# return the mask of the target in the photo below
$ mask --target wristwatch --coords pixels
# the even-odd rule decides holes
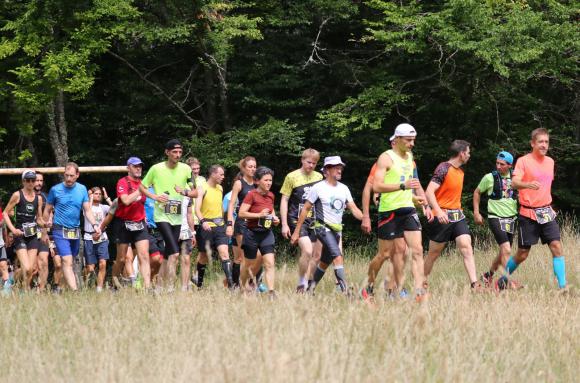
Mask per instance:
[[[406,188],[405,184],[403,183],[402,183],[399,185],[400,189],[401,190],[403,190],[403,192]]]
[[[227,222],[227,226],[232,226],[233,224],[233,222],[229,220]]]

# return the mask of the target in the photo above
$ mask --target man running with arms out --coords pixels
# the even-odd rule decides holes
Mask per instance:
[[[100,226],[96,224],[89,201],[86,186],[76,182],[80,174],[77,163],[70,162],[65,165],[64,182],[63,182],[52,187],[49,192],[43,218],[49,227],[52,226],[52,231],[57,253],[62,257],[62,266],[64,277],[68,285],[73,291],[77,289],[77,285],[75,275],[73,269],[73,257],[78,256],[80,245],[80,221],[81,211],[83,210],[85,214],[85,218],[95,231],[94,236],[98,238],[101,234]],[[54,221],[51,225],[49,221],[51,211],[54,207]],[[46,232],[43,232],[43,242],[48,243],[48,236]]]
[[[296,226],[300,212],[303,207],[311,187],[316,183],[323,179],[323,175],[314,170],[320,158],[320,153],[311,147],[303,151],[301,160],[302,164],[301,168],[291,172],[285,177],[284,182],[280,190],[282,195],[280,205],[280,214],[282,226],[282,234],[284,238],[290,238]],[[309,274],[309,267],[314,259],[313,252],[315,246],[318,253],[320,252],[320,242],[318,242],[313,231],[309,229],[314,221],[314,208],[307,217],[301,229],[298,243],[301,254],[298,263],[298,268],[299,280],[296,292],[300,293],[304,292],[307,287]]]
[[[551,187],[554,177],[554,160],[547,156],[549,145],[549,132],[541,127],[532,131],[530,144],[532,148],[532,152],[518,159],[512,178],[512,186],[519,190],[519,196],[520,208],[518,218],[518,250],[515,256],[509,259],[506,266],[507,275],[511,275],[517,268],[528,257],[531,247],[541,239],[542,243],[548,245],[553,257],[553,269],[559,289],[566,289],[565,260],[562,247],[559,226],[555,219],[556,214],[551,206],[552,199],[551,192]],[[505,289],[508,285],[508,277],[504,276],[498,280],[498,288]]]
[[[226,227],[223,216],[223,208],[222,204],[223,194],[223,190],[221,184],[224,178],[224,168],[220,165],[211,165],[209,172],[209,177],[205,185],[200,186],[195,206],[197,216],[200,221],[200,228],[197,232],[198,257],[197,264],[197,287],[202,288],[206,268],[210,257],[212,248],[217,249],[226,279],[228,288],[232,289],[234,285],[231,262],[229,258],[228,246],[229,238],[226,234]],[[232,227],[233,222],[227,221],[228,227]]]
[[[451,158],[447,161],[439,164],[436,169],[426,191],[426,196],[435,216],[433,222],[428,225],[428,233],[430,238],[428,255],[425,261],[425,275],[427,279],[436,261],[449,241],[454,240],[459,251],[462,255],[465,268],[472,288],[481,288],[477,279],[470,232],[461,205],[461,199],[464,176],[464,171],[460,168],[467,163],[470,157],[470,144],[462,140],[454,140],[450,147]]]
[[[357,207],[347,186],[339,182],[345,165],[339,156],[325,157],[324,164],[324,172],[325,180],[319,182],[311,187],[291,238],[291,244],[296,245],[299,240],[302,227],[312,207],[315,206],[315,220],[313,224],[314,231],[318,239],[322,244],[322,252],[320,261],[314,273],[313,278],[308,284],[308,291],[312,292],[323,277],[328,266],[335,260],[334,265],[335,275],[343,292],[347,292],[347,285],[342,256],[341,244],[342,228],[342,219],[345,208],[349,208],[357,220],[361,220],[363,215],[359,208]]]
[[[417,131],[409,124],[400,124],[395,128],[395,133],[391,139],[393,143],[393,149],[387,151],[379,156],[373,182],[373,191],[380,193],[379,214],[377,224],[379,243],[379,252],[383,256],[376,261],[370,261],[368,273],[368,286],[362,290],[363,297],[367,297],[373,293],[374,282],[383,260],[388,258],[392,254],[393,258],[394,274],[399,280],[396,282],[402,284],[404,269],[404,257],[407,245],[411,251],[413,264],[412,269],[414,275],[415,295],[417,300],[423,300],[426,296],[422,245],[421,226],[413,200],[413,192],[422,197],[421,201],[425,203],[421,186],[416,174],[412,151]],[[397,288],[403,288],[399,284]]]
[[[474,220],[476,224],[483,225],[484,221],[480,211],[480,201],[482,193],[486,193],[488,197],[487,209],[489,226],[499,247],[499,252],[491,264],[490,270],[482,275],[481,279],[486,287],[492,286],[493,276],[500,265],[505,268],[511,253],[511,247],[515,230],[517,213],[517,200],[518,192],[513,188],[512,179],[512,171],[513,157],[509,152],[503,151],[498,154],[496,161],[496,169],[484,176],[475,190],[473,196]]]
[[[36,174],[33,170],[25,170],[22,175],[23,188],[13,193],[3,213],[4,221],[14,238],[14,250],[18,258],[22,272],[22,284],[25,290],[29,290],[32,279],[32,272],[37,260],[37,254],[39,245],[38,234],[40,230],[39,225],[43,226],[42,220],[43,198],[37,195],[34,189]],[[14,212],[13,223],[9,214],[12,210]]]
[[[128,175],[118,180],[116,188],[117,192],[118,204],[115,215],[120,220],[117,224],[117,237],[119,245],[119,254],[123,259],[127,259],[128,246],[134,245],[136,250],[139,263],[139,271],[143,279],[145,289],[150,289],[150,284],[149,237],[146,223],[145,204],[146,196],[141,191],[141,179],[143,166],[143,162],[137,157],[132,157],[127,160]]]
[[[156,201],[154,215],[154,219],[158,229],[161,233],[165,243],[165,254],[167,261],[167,278],[166,282],[172,290],[176,274],[176,267],[180,253],[179,240],[182,219],[181,210],[183,195],[192,198],[198,196],[192,181],[191,168],[180,161],[182,154],[182,146],[179,140],[173,139],[166,143],[165,154],[168,160],[152,166],[143,180],[140,189],[142,193]],[[156,194],[152,194],[146,189],[152,185]]]

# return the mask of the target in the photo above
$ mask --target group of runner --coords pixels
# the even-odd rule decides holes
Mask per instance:
[[[179,266],[181,290],[203,287],[207,267],[215,251],[224,272],[224,287],[249,291],[261,288],[275,298],[275,226],[281,225],[281,235],[299,248],[297,293],[314,292],[329,266],[333,266],[337,288],[346,294],[351,292],[344,267],[342,235],[344,210],[348,208],[367,234],[372,230],[370,211],[371,199],[379,206],[376,224],[379,250],[368,266],[368,281],[359,292],[363,299],[372,300],[378,273],[385,261],[390,260],[392,271],[387,287],[392,297],[409,295],[404,287],[406,255],[410,253],[415,299],[421,302],[429,297],[428,278],[436,261],[449,241],[456,241],[472,289],[494,286],[501,290],[517,285],[509,278],[539,239],[548,244],[553,256],[553,268],[559,288],[566,288],[565,265],[556,215],[551,206],[551,186],[554,176],[554,161],[548,156],[549,134],[543,129],[533,130],[531,137],[532,152],[520,158],[513,169],[514,157],[504,150],[497,155],[495,169],[483,177],[474,193],[473,202],[475,224],[484,224],[480,209],[481,194],[488,195],[488,222],[500,251],[488,270],[478,280],[469,228],[462,208],[463,168],[470,158],[470,144],[462,140],[452,141],[450,158],[437,166],[426,189],[422,189],[413,155],[417,131],[410,124],[399,124],[390,140],[392,148],[381,154],[372,168],[363,192],[362,211],[357,206],[348,187],[340,182],[346,165],[339,156],[325,157],[320,173],[315,169],[321,157],[317,150],[307,149],[302,153],[301,167],[286,176],[281,188],[280,215],[276,214],[275,195],[270,191],[275,173],[249,156],[242,159],[230,193],[223,194],[224,168],[220,165],[210,165],[207,179],[200,175],[201,163],[193,157],[182,163],[183,146],[174,138],[165,145],[166,160],[152,166],[143,178],[143,162],[135,156],[127,160],[127,175],[117,181],[115,200],[110,199],[103,187],[89,189],[77,182],[80,168],[72,162],[65,166],[64,181],[52,187],[47,195],[42,192],[44,180],[42,173],[27,169],[22,175],[23,187],[12,195],[2,215],[7,243],[0,243],[0,273],[4,291],[9,291],[14,283],[8,270],[7,248],[14,252],[19,264],[15,277],[26,290],[32,287],[34,278],[40,291],[47,287],[49,256],[54,264],[53,288],[66,284],[70,290],[77,290],[77,278],[73,270],[73,259],[79,255],[82,234],[85,263],[85,280],[94,282],[97,292],[103,291],[109,255],[109,233],[114,234],[117,254],[112,270],[114,289],[126,284],[140,285],[148,291],[157,288],[174,289]],[[418,210],[426,217],[429,242],[427,257],[423,257],[422,228]],[[198,249],[194,275],[190,278],[193,247]],[[518,233],[518,249],[513,257],[511,247],[516,229]],[[501,265],[505,271],[499,278],[493,279]],[[136,255],[139,278],[133,266]],[[81,233],[81,217],[85,224]]]

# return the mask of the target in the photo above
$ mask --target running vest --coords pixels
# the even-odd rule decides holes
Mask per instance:
[[[212,187],[208,184],[205,184],[204,187],[205,191],[200,209],[204,219],[208,221],[209,225],[213,227],[217,226],[215,222],[211,222],[211,220],[221,219],[223,224],[223,211],[222,204],[223,194],[223,190],[221,185],[216,185],[216,187]]]
[[[236,210],[237,213],[241,204],[241,203],[244,199],[248,193],[256,188],[256,185],[252,183],[252,184],[247,183],[243,177],[240,180],[242,185],[241,189],[238,194],[238,201],[241,201],[240,202]]]
[[[384,181],[385,184],[400,184],[405,182],[409,179],[413,177],[413,158],[411,152],[407,153],[407,159],[402,158],[392,150],[388,150],[386,153],[392,160],[393,164],[389,170],[385,172]],[[394,192],[384,193],[380,194],[379,212],[393,211],[394,210],[405,207],[414,207],[412,200],[412,189],[400,190]]]
[[[23,191],[19,189],[19,202],[14,208],[15,225],[17,229],[22,229],[23,223],[32,223],[36,221],[36,217],[38,208],[38,195],[35,195],[33,202],[26,201]]]
[[[493,186],[493,190],[491,194],[490,194],[488,198],[494,200],[498,200],[503,198],[503,194],[502,179],[501,174],[497,170],[493,170],[491,173],[494,181]],[[511,190],[511,198],[518,201],[518,191],[512,187]],[[510,180],[512,176],[512,171],[510,169]]]

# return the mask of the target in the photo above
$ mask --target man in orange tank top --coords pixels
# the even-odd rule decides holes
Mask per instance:
[[[428,233],[430,238],[428,255],[424,263],[425,277],[427,278],[431,272],[435,262],[449,241],[455,240],[457,248],[463,257],[464,266],[468,275],[472,288],[481,288],[477,278],[470,232],[461,205],[461,199],[464,177],[464,173],[461,167],[467,163],[470,157],[470,144],[462,140],[454,140],[450,147],[451,157],[448,161],[440,163],[435,170],[432,179],[427,188],[426,193],[427,199],[435,216],[433,222],[428,224]]]
[[[532,148],[532,152],[518,159],[512,178],[512,186],[519,190],[519,199],[520,207],[518,219],[518,250],[515,256],[510,258],[506,265],[507,275],[499,279],[497,286],[500,290],[508,287],[508,275],[512,274],[521,263],[527,259],[531,248],[540,238],[542,243],[548,245],[553,257],[553,269],[560,290],[566,288],[565,262],[561,243],[559,226],[555,219],[556,214],[551,206],[552,199],[551,192],[551,187],[554,177],[554,160],[547,156],[549,145],[549,132],[541,127],[532,131],[530,144]]]

